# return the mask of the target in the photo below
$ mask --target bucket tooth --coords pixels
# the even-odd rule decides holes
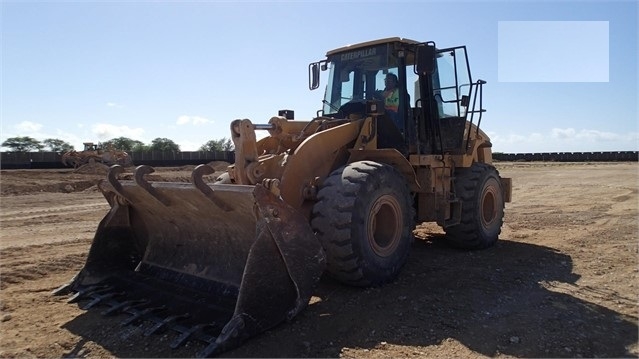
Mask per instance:
[[[150,166],[146,165],[139,165],[134,171],[134,179],[136,184],[144,189],[152,196],[162,203],[165,206],[169,206],[171,201],[160,193],[143,177],[147,174],[155,172],[154,168]]]
[[[67,303],[75,303],[82,299],[95,293],[100,293],[112,290],[112,287],[105,285],[94,285],[79,289],[74,295],[68,299]]]
[[[64,284],[57,288],[58,289],[53,290],[51,294],[55,296],[65,295],[69,294],[74,291],[73,290],[73,279],[68,283]]]
[[[162,305],[162,306],[153,307],[144,309],[138,311],[132,316],[125,320],[121,323],[121,326],[126,326],[131,324],[137,321],[142,319],[146,316],[151,314],[154,313],[162,311],[167,310],[166,306]]]
[[[87,310],[98,304],[103,301],[106,300],[113,298],[117,296],[120,296],[126,294],[123,292],[109,292],[102,294],[93,296],[93,300],[80,309]]]
[[[207,165],[201,165],[197,166],[194,170],[191,175],[191,181],[195,187],[217,206],[224,211],[227,212],[231,211],[233,209],[228,203],[221,199],[216,195],[214,190],[206,184],[203,180],[203,175],[214,174],[214,169]]]
[[[200,351],[196,354],[196,357],[201,358],[208,358],[210,357],[218,351],[218,346],[220,345],[216,342],[211,342],[213,343],[209,343],[209,345]]]
[[[154,333],[175,322],[180,320],[189,318],[191,316],[187,313],[183,314],[170,316],[157,323],[153,326],[144,332],[144,336],[149,336]]]
[[[139,300],[128,300],[120,302],[108,309],[102,312],[101,314],[105,316],[111,315],[118,312],[119,311],[124,311],[129,308],[133,307],[136,305],[142,305],[148,303],[148,300],[141,299]]]
[[[72,296],[68,298],[67,303],[73,303],[77,302],[80,298],[81,297],[81,293],[79,292],[77,292],[72,295]]]
[[[141,300],[139,301],[135,301],[134,303],[130,303],[122,308],[120,312],[133,315],[137,315],[142,309],[140,308],[142,308],[149,305],[149,301],[147,300]]]
[[[216,326],[214,322],[209,324],[198,324],[190,328],[184,332],[170,344],[171,349],[176,349],[182,345],[193,335],[200,332],[205,328],[209,327],[214,329]],[[214,341],[215,339],[214,337],[209,340]]]

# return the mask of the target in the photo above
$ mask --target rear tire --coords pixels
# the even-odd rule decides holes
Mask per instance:
[[[347,284],[359,286],[375,286],[391,281],[397,276],[407,259],[413,239],[412,231],[414,227],[414,211],[409,188],[402,174],[390,166],[371,161],[362,161],[349,164],[338,169],[331,173],[318,193],[318,202],[314,205],[311,224],[326,251],[328,274],[339,281]]]
[[[466,249],[483,249],[493,246],[498,239],[503,222],[504,210],[504,201],[503,190],[498,172],[493,166],[482,163],[475,163],[470,168],[457,171],[455,182],[455,192],[462,202],[462,215],[460,224],[445,228],[447,242],[456,247]]]

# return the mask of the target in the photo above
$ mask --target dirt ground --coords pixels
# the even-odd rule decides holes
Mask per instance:
[[[229,357],[346,357],[369,358],[408,357],[638,357],[638,211],[639,165],[635,163],[496,163],[502,176],[513,178],[513,201],[506,206],[505,224],[497,246],[483,251],[459,251],[444,245],[438,226],[419,225],[409,261],[397,281],[379,288],[359,289],[341,285],[323,277],[308,308],[294,319],[256,337],[237,349],[223,354]],[[82,267],[98,223],[110,207],[94,186],[105,174],[75,173],[70,170],[3,170],[0,174],[0,357],[191,357],[204,346],[195,342],[176,350],[169,349],[173,333],[144,336],[145,325],[120,326],[126,316],[102,317],[99,309],[83,310],[76,304],[67,304],[67,297],[52,296],[50,292],[73,277]],[[153,176],[183,181],[188,180],[192,167],[159,169]]]

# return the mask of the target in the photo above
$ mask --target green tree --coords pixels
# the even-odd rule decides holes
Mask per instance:
[[[119,150],[128,151],[134,151],[135,146],[144,146],[144,143],[140,141],[131,139],[126,137],[119,137],[104,142],[103,145],[107,146],[110,145],[114,148]]]
[[[146,152],[150,151],[150,146],[145,144],[141,142],[140,142],[138,143],[137,143],[132,147],[131,152]]]
[[[28,152],[39,151],[43,149],[44,145],[37,140],[28,136],[20,136],[16,137],[9,138],[3,142],[0,146],[10,148],[12,152]]]
[[[180,150],[179,145],[167,138],[157,138],[153,140],[152,141],[150,147],[149,145],[149,150],[154,151],[167,151],[179,152]]]
[[[62,140],[58,139],[54,139],[48,138],[50,139],[46,139],[42,142],[46,148],[53,152],[66,152],[74,149],[74,146]]]
[[[211,140],[207,142],[199,148],[199,151],[231,151],[235,148],[232,140],[225,137],[217,140]]]

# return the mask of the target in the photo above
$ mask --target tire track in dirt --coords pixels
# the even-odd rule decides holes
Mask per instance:
[[[0,289],[4,290],[13,285],[19,284],[29,281],[39,279],[59,273],[66,272],[70,270],[80,270],[86,259],[88,251],[90,246],[90,242],[84,239],[64,242],[53,245],[35,245],[23,247],[10,248],[2,251],[2,269],[0,285]],[[45,258],[42,260],[33,262],[34,257]]]
[[[89,240],[93,235],[99,222],[109,210],[109,206],[100,194],[46,194],[47,201],[37,201],[37,196],[27,195],[17,197],[3,198],[3,210],[0,216],[0,248],[4,253],[8,248],[25,247],[46,243],[50,246],[76,239]]]
[[[62,214],[66,217],[91,211],[102,210],[108,210],[108,204],[103,201],[101,202],[89,203],[76,205],[52,207],[47,208],[26,210],[14,211],[6,211],[0,214],[0,226],[4,227],[14,221],[33,219],[45,217],[58,216]]]

